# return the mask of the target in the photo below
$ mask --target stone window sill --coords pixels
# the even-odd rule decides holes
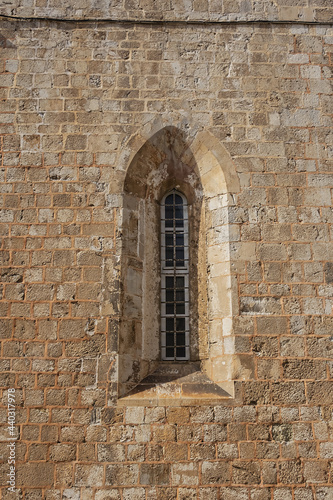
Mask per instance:
[[[118,406],[181,406],[214,405],[225,404],[234,398],[230,389],[230,384],[226,383],[224,388],[210,380],[200,369],[200,362],[177,363],[173,362],[161,362],[156,370],[144,379],[124,397],[119,398],[118,402]]]

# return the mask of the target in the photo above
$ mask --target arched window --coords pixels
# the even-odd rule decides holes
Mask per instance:
[[[109,267],[105,266],[106,292],[114,295],[114,290],[119,290],[117,303],[111,302],[108,310],[119,316],[116,341],[113,345],[117,361],[114,365],[118,404],[139,404],[180,405],[218,402],[234,395],[234,378],[247,377],[253,370],[246,357],[236,357],[234,350],[233,317],[238,311],[237,280],[231,268],[231,253],[240,252],[236,265],[248,254],[236,241],[231,246],[228,208],[235,202],[230,194],[239,192],[239,184],[233,163],[227,153],[209,133],[199,132],[194,139],[185,137],[185,133],[172,126],[161,129],[148,139],[132,158],[124,180],[118,243],[121,253],[120,261],[114,259]],[[124,161],[130,152],[127,148]],[[119,283],[113,276],[119,276]]]
[[[161,205],[161,359],[182,361],[190,359],[189,308],[189,264],[188,233],[188,214],[186,197],[178,191],[174,190],[163,197]]]

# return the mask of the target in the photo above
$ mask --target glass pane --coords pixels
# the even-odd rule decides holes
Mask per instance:
[[[178,358],[182,358],[185,357],[185,347],[177,347],[176,350],[176,355]]]
[[[179,246],[184,246],[184,235],[182,234],[176,234],[176,245]]]
[[[174,330],[174,319],[172,318],[166,318],[166,331],[169,332],[173,332]]]
[[[175,194],[175,204],[179,205],[183,205],[183,200],[181,196],[177,194]]]
[[[172,288],[171,290],[167,289],[166,292],[166,300],[167,302],[171,302],[174,301],[174,291]],[[178,299],[176,300],[180,300],[182,299]]]
[[[165,252],[166,256],[166,260],[173,260],[173,247],[166,247]]]
[[[174,287],[174,278],[172,277],[167,276],[166,279],[166,288],[169,289],[173,289]]]
[[[173,219],[174,217],[174,207],[172,206],[167,206],[166,204],[165,209],[165,219]]]
[[[165,209],[165,226],[168,228],[173,227],[174,211],[172,206],[166,206]]]
[[[182,334],[177,333],[176,340],[176,345],[179,346],[185,346],[185,333],[180,333]],[[167,345],[169,345],[168,343]]]
[[[176,330],[177,332],[181,331],[185,331],[185,318],[176,318]]]
[[[176,279],[176,287],[177,289],[182,288],[184,288],[185,282],[185,281],[183,276],[177,276]]]
[[[166,314],[174,314],[174,303],[167,303],[166,306]],[[178,312],[178,308],[177,306],[177,310]]]
[[[182,247],[176,247],[176,260],[183,260],[184,262],[184,248]]]
[[[173,205],[174,203],[174,197],[173,193],[172,193],[168,195],[165,200],[165,205]]]
[[[174,348],[166,348],[166,357],[169,358],[174,358]]]
[[[183,206],[175,206],[175,218],[178,219],[183,219]]]
[[[174,238],[172,233],[170,234],[171,233],[166,233],[165,236],[165,245],[168,246],[172,246],[173,248],[174,244]]]
[[[185,304],[183,303],[177,303],[176,306],[176,314],[185,314]]]
[[[166,346],[173,346],[174,344],[174,337],[173,333],[171,334],[172,333],[167,333],[166,336]],[[183,345],[185,344],[181,344],[179,345]]]
[[[185,291],[183,290],[177,290],[176,293],[176,301],[178,302],[185,301]]]

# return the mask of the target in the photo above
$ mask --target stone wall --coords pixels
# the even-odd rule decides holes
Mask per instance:
[[[217,25],[155,24],[2,19],[0,92],[1,136],[1,318],[1,473],[2,498],[58,500],[62,498],[86,499],[327,500],[332,498],[332,419],[333,397],[332,374],[332,291],[333,275],[332,230],[332,27],[327,25],[238,23]],[[231,275],[232,331],[228,331],[229,318],[221,317],[221,355],[233,357],[229,373],[234,387],[233,397],[214,405],[174,407],[152,405],[119,407],[117,400],[118,327],[122,312],[121,253],[124,239],[132,236],[123,232],[123,190],[126,174],[136,154],[154,135],[166,127],[175,127],[197,160],[209,153],[227,179],[221,203],[215,209],[212,238],[225,246]],[[7,398],[10,387],[16,387],[17,456],[16,494],[6,490],[8,467]],[[59,17],[74,12],[62,5],[29,3],[2,7],[2,13]],[[299,2],[297,8],[326,13],[316,20],[327,21],[330,4]],[[88,16],[109,16],[110,7],[97,2]],[[195,11],[221,14],[218,5],[196,3]],[[261,2],[262,20],[270,19],[270,2]],[[287,10],[281,2],[273,4],[275,20]],[[125,6],[128,17],[139,10]],[[213,172],[213,185],[221,180]],[[233,183],[232,168],[239,184]]]
[[[256,21],[332,22],[333,8],[330,0],[192,0],[80,0],[69,0],[6,0],[0,7],[0,13],[4,15],[13,16],[67,19],[112,19],[125,20],[130,19],[158,21],[156,20],[177,21]]]

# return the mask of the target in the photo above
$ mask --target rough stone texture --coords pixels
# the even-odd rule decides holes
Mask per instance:
[[[131,499],[322,500],[332,499],[333,319],[332,191],[333,187],[332,84],[332,4],[330,0],[264,1],[116,2],[85,0],[74,2],[14,0],[2,4],[0,12],[7,15],[59,19],[1,20],[0,119],[1,147],[0,186],[1,253],[0,358],[1,420],[0,453],[1,499],[14,498],[6,490],[8,468],[7,421],[8,388],[16,387],[16,457],[18,498],[52,500],[71,498],[81,500]],[[146,399],[142,405],[118,407],[118,353],[130,349],[133,363],[122,376],[140,375],[141,324],[146,240],[139,226],[141,204],[123,206],[124,183],[131,164],[136,169],[125,189],[135,191],[141,200],[159,185],[155,166],[162,162],[166,138],[170,139],[169,156],[193,167],[205,191],[200,247],[206,249],[199,266],[207,265],[207,291],[200,276],[198,293],[209,347],[199,335],[198,350],[210,359],[210,372],[232,397],[202,407],[200,399],[182,407],[152,404]],[[147,20],[290,21],[294,23],[171,24],[91,21],[87,18]],[[171,393],[161,385],[158,403]],[[124,245],[129,273],[124,275]],[[206,298],[224,296],[229,300],[210,300]],[[76,18],[86,22],[61,22]]]
[[[331,21],[333,10],[330,0],[262,0],[258,2],[251,0],[246,1],[238,0],[190,0],[186,2],[180,2],[176,0],[157,0],[153,1],[137,0],[110,0],[106,1],[86,0],[73,1],[69,0],[62,1],[58,0],[45,1],[33,0],[27,2],[23,0],[6,0],[0,10],[1,14],[29,17],[47,17],[59,19],[105,19],[122,20],[133,19],[149,21],[165,20],[170,21],[178,20],[195,21],[234,21],[271,20],[306,22],[313,21],[324,22]]]

